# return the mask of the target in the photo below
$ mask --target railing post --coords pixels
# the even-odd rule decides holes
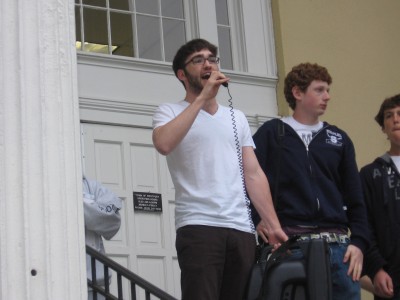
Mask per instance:
[[[130,282],[131,290],[130,288],[131,296],[130,300],[136,300],[136,286],[138,286],[144,291],[146,299],[150,299],[151,296],[154,296],[161,300],[178,300],[156,286],[145,280],[136,274],[112,260],[103,254],[88,246],[86,246],[86,250],[92,261],[95,260],[104,265],[104,270],[105,278],[108,278],[107,274],[109,274],[109,269],[113,270],[117,275],[117,289],[118,297],[108,292],[107,281],[104,288],[98,285],[93,285],[93,282],[88,280],[88,284],[95,290],[98,291],[98,294],[105,295],[107,299],[116,300],[120,300],[124,299],[122,286],[123,284],[122,280],[124,279],[124,282]]]

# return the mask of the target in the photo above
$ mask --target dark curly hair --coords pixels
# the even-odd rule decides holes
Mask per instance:
[[[291,71],[286,76],[284,84],[284,93],[286,100],[291,108],[294,110],[296,106],[296,100],[292,92],[293,87],[297,86],[302,92],[306,92],[307,89],[313,80],[318,80],[326,82],[330,85],[332,83],[332,79],[326,68],[316,64],[307,63],[303,63],[293,67]]]
[[[378,113],[375,117],[376,122],[380,125],[383,130],[384,128],[384,114],[386,110],[392,109],[398,106],[400,106],[400,94],[397,94],[397,95],[387,98],[383,101],[381,105]]]
[[[218,50],[217,46],[214,45],[207,41],[203,39],[193,39],[185,44],[179,48],[173,60],[172,67],[176,77],[177,75],[177,71],[180,69],[184,69],[186,60],[192,53],[200,51],[204,49],[208,49],[214,56],[217,56]]]

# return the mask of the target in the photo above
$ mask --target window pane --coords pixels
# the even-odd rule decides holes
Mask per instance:
[[[125,14],[110,12],[111,32],[112,45],[117,47],[112,54],[117,55],[133,57],[133,45],[132,20],[132,16],[129,14]]]
[[[217,23],[223,25],[229,25],[229,18],[228,13],[227,0],[215,0],[216,7]]]
[[[178,48],[185,43],[185,25],[183,21],[163,19],[163,29],[164,39],[165,57],[165,61],[172,62]]]
[[[219,27],[218,28],[219,52],[220,52],[221,62],[220,64],[223,69],[233,70],[232,54],[231,49],[230,31],[229,28]]]
[[[75,21],[76,37],[76,41],[82,41],[81,32],[81,22],[80,7],[76,6],[78,7],[75,7]]]
[[[159,18],[138,15],[137,18],[138,35],[139,57],[142,58],[158,60],[162,60],[161,45],[160,20]]]
[[[139,13],[144,13],[148,14],[159,15],[158,2],[158,0],[136,0],[136,11]]]
[[[162,16],[166,17],[179,18],[183,18],[183,5],[182,0],[162,0]]]
[[[110,8],[114,9],[125,10],[130,11],[130,1],[128,0],[110,0],[109,3]]]
[[[90,5],[95,6],[106,7],[106,0],[82,0],[82,3],[85,5]]]
[[[84,16],[84,42],[87,43],[97,44],[104,45],[108,45],[107,21],[106,11],[103,11],[94,9],[84,8],[83,12]],[[89,52],[90,50],[85,49]]]

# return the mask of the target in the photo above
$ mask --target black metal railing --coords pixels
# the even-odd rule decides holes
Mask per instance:
[[[146,300],[150,300],[150,296],[154,296],[162,300],[178,300],[167,293],[139,276],[128,269],[122,266],[89,246],[86,246],[86,253],[90,256],[92,271],[92,280],[88,279],[88,288],[91,288],[93,292],[93,300],[97,300],[99,295],[103,296],[108,300],[135,300],[137,299],[136,290],[137,287],[143,289]],[[104,265],[104,278],[109,278],[110,269],[116,272],[117,288],[117,295],[113,295],[110,291],[110,280],[104,280],[104,284],[98,284],[96,278],[96,261],[97,261]],[[130,282],[130,299],[128,297],[128,295],[123,295],[123,278],[129,282]]]

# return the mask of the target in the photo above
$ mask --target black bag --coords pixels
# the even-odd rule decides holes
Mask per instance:
[[[298,241],[298,237],[294,236],[284,243],[275,251],[271,253],[273,247],[263,244],[259,246],[256,262],[252,269],[248,283],[245,300],[332,300],[332,292],[329,253],[327,242],[322,239],[314,239],[306,241]],[[273,201],[275,209],[277,206],[279,181],[280,175],[282,150],[285,131],[284,123],[280,120],[277,127],[278,147],[277,171]],[[300,249],[302,253],[302,258],[295,258],[291,257],[291,250]]]
[[[299,300],[332,300],[332,294],[330,266],[328,245],[326,241],[322,239],[317,239],[305,241],[298,241],[298,237],[292,237],[279,248],[271,254],[272,247],[263,247],[259,257],[253,268],[248,285],[247,296],[246,300],[284,300],[288,299]],[[301,258],[293,258],[291,250],[299,249],[304,256]],[[263,267],[264,270],[262,276],[260,271]],[[268,260],[263,259],[269,255]]]
[[[256,256],[256,261],[251,271],[247,285],[246,295],[245,300],[255,300],[259,295],[261,288],[268,257],[271,253],[273,248],[272,246],[263,242],[259,236],[260,243],[257,245]],[[276,177],[273,201],[274,201],[274,207],[276,207],[276,201],[278,194],[278,186],[280,175],[280,165],[282,150],[282,144],[285,133],[284,123],[279,120],[277,128],[278,143],[279,147],[278,150],[277,169],[277,173]]]
[[[257,245],[256,254],[256,261],[252,268],[249,278],[247,287],[247,291],[246,300],[256,300],[259,295],[261,288],[268,257],[270,255],[273,248],[271,245],[262,242]]]

